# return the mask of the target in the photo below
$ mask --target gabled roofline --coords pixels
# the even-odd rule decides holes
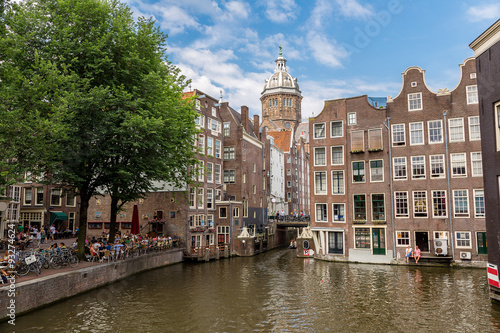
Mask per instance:
[[[475,57],[477,57],[483,53],[488,49],[495,44],[500,41],[500,19],[494,23],[486,30],[472,42],[468,45],[474,52]]]

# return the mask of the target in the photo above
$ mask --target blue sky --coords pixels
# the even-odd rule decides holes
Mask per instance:
[[[493,0],[460,1],[456,0],[425,1],[409,0],[269,0],[241,1],[189,0],[122,0],[130,6],[136,16],[153,17],[168,36],[167,49],[170,61],[181,69],[183,74],[192,80],[192,86],[218,99],[221,90],[225,101],[238,111],[241,105],[248,105],[251,114],[261,114],[260,96],[266,79],[272,74],[281,44],[290,75],[297,77],[303,95],[302,114],[304,118],[320,114],[325,100],[368,94],[373,97],[396,96],[401,88],[402,81],[401,74],[407,67],[418,66],[426,71],[426,83],[435,92],[441,88],[453,89],[458,83],[460,73],[459,64],[474,54],[468,45],[500,17],[500,2]]]

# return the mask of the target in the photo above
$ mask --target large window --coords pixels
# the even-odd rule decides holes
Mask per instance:
[[[471,248],[471,233],[469,232],[461,232],[459,231],[455,233],[456,237],[456,247],[459,248]]]
[[[469,217],[468,193],[468,190],[453,190],[454,210],[454,216],[457,217]]]
[[[198,180],[199,182],[203,182],[204,180],[204,172],[205,174],[204,165],[204,161],[200,161],[200,165],[198,171]]]
[[[36,196],[35,205],[43,205],[44,201],[44,192],[43,188],[36,188]]]
[[[441,120],[434,120],[428,122],[428,126],[429,142],[430,144],[437,143],[443,143],[442,122]]]
[[[423,110],[422,101],[422,93],[418,92],[420,93],[414,93],[408,94],[408,110],[411,111]]]
[[[475,217],[478,218],[484,218],[485,216],[485,209],[484,194],[484,190],[474,190],[474,201]]]
[[[224,177],[224,183],[235,183],[235,170],[224,170],[224,174],[223,179]]]
[[[443,178],[445,177],[444,156],[445,155],[430,155],[430,167],[431,171],[430,178]]]
[[[394,201],[395,199],[395,214],[396,218],[405,218],[409,217],[408,202],[408,192],[395,192]]]
[[[394,180],[406,180],[407,178],[407,174],[406,157],[394,157],[393,160],[394,176]]]
[[[354,228],[355,237],[355,248],[363,248],[370,249],[371,247],[371,241],[370,236],[371,238],[370,228]]]
[[[213,138],[208,136],[207,139],[207,155],[212,156],[214,155],[214,140]]]
[[[333,206],[333,221],[338,222],[345,222],[345,204],[342,203],[338,204],[334,203]]]
[[[476,141],[481,139],[480,128],[479,116],[472,116],[474,117],[469,117],[469,140],[472,141]]]
[[[221,158],[221,141],[219,140],[215,140],[215,157],[217,158]]]
[[[354,183],[359,182],[365,182],[365,162],[363,161],[358,161],[356,162],[352,162],[352,167],[353,181]]]
[[[24,205],[31,205],[32,203],[32,188],[24,188]]]
[[[409,245],[410,245],[410,232],[408,231],[397,231],[396,234],[397,242],[397,246],[400,246],[405,247]]]
[[[427,192],[425,191],[417,191],[413,192],[413,201],[414,217],[417,218],[423,218],[428,216],[427,209]]]
[[[205,136],[203,134],[199,134],[198,139],[198,147],[199,149],[201,154],[205,154]]]
[[[412,179],[425,179],[426,176],[425,171],[425,157],[423,156],[413,156],[411,157],[412,171]]]
[[[369,149],[372,150],[376,150],[383,149],[382,129],[372,129],[368,130],[368,141]]]
[[[222,183],[221,182],[221,166],[220,164],[216,164],[215,167],[215,182],[218,184]]]
[[[76,207],[76,196],[74,191],[68,191],[66,195],[66,206]]]
[[[328,253],[331,254],[343,254],[343,232],[328,232]]]
[[[449,119],[449,127],[450,131],[449,138],[450,142],[458,142],[463,141],[465,140],[464,135],[464,129],[463,118],[457,118],[453,119]]]
[[[447,217],[446,200],[446,191],[442,191],[438,190],[436,191],[432,191],[433,209],[433,217]]]
[[[354,112],[352,113],[348,113],[348,125],[356,125],[357,121],[356,117],[356,113]]]
[[[207,182],[213,183],[213,163],[207,162],[207,169],[206,176]]]
[[[366,197],[363,193],[359,195],[354,195],[354,219],[357,220],[366,220]]]
[[[410,128],[410,145],[419,145],[424,144],[423,123],[424,122],[418,122],[416,123],[411,123],[409,124]]]
[[[343,122],[341,121],[332,121],[331,124],[331,137],[342,137],[343,135]]]
[[[224,137],[229,137],[230,135],[230,122],[225,122],[223,125],[223,133]]]
[[[315,147],[314,150],[314,165],[317,166],[325,166],[326,164],[326,147]]]
[[[383,182],[384,180],[383,164],[383,160],[374,160],[370,161],[370,181],[373,182]]]
[[[327,204],[325,203],[316,203],[316,222],[326,222],[328,221],[327,216]]]
[[[351,151],[353,152],[360,151],[364,151],[364,131],[360,130],[362,131],[355,131],[351,132]]]
[[[207,203],[207,209],[214,209],[215,207],[213,203],[213,189],[207,189],[207,195],[206,199]]]
[[[198,188],[197,195],[197,206],[199,209],[203,209],[204,207],[204,189],[202,188]]]
[[[477,85],[466,86],[467,98],[467,104],[478,104],[478,94]]]
[[[326,124],[324,123],[318,123],[313,125],[314,133],[314,139],[317,139],[326,138],[325,130]]]
[[[235,158],[235,147],[233,146],[227,146],[229,147],[224,147],[223,152],[224,150],[223,158],[224,156],[224,160],[234,160]]]
[[[464,177],[467,175],[466,172],[466,154],[464,153],[458,153],[456,154],[451,154],[451,159],[452,177]]]
[[[327,194],[327,188],[326,171],[318,171],[320,172],[315,172],[315,194],[319,195],[323,195]]]
[[[405,144],[405,125],[403,124],[394,124],[396,125],[392,125],[392,142],[393,146],[404,146]]]
[[[343,165],[344,163],[344,157],[343,146],[332,146],[331,149],[331,164],[334,165]]]
[[[483,175],[482,157],[482,153],[480,152],[471,152],[472,175],[474,177],[482,177]]]
[[[373,194],[371,195],[372,201],[372,216],[373,220],[385,220],[385,209],[384,198],[384,194]]]
[[[189,200],[189,204],[190,208],[195,208],[196,202],[196,192],[195,188],[190,188]]]
[[[332,171],[332,194],[344,194],[345,190],[344,181],[344,172],[345,171],[342,170],[338,171]]]

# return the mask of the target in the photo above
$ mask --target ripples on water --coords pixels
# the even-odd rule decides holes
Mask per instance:
[[[16,332],[232,332],[406,332],[424,331],[447,332],[500,332],[500,309],[489,303],[485,270],[416,267],[335,263],[296,258],[291,250],[283,249],[248,258],[234,258],[204,263],[178,264],[137,275],[16,319]],[[12,325],[0,324],[0,332],[11,331]]]

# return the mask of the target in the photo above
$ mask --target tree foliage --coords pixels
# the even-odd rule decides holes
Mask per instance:
[[[0,142],[6,149],[0,159],[14,161],[8,166],[20,173],[24,170],[45,173],[45,182],[62,185],[75,189],[80,198],[79,250],[82,255],[86,228],[88,202],[100,189],[107,188],[117,193],[126,193],[121,200],[134,197],[133,192],[144,192],[153,189],[153,179],[181,184],[189,179],[189,166],[195,163],[193,145],[195,112],[191,100],[181,98],[187,82],[178,69],[168,62],[165,45],[166,37],[152,19],[140,18],[135,22],[129,7],[114,0],[28,0],[22,3],[13,3],[3,13],[4,32],[0,41],[0,54],[3,60],[0,64],[0,97],[3,101],[0,111]]]

